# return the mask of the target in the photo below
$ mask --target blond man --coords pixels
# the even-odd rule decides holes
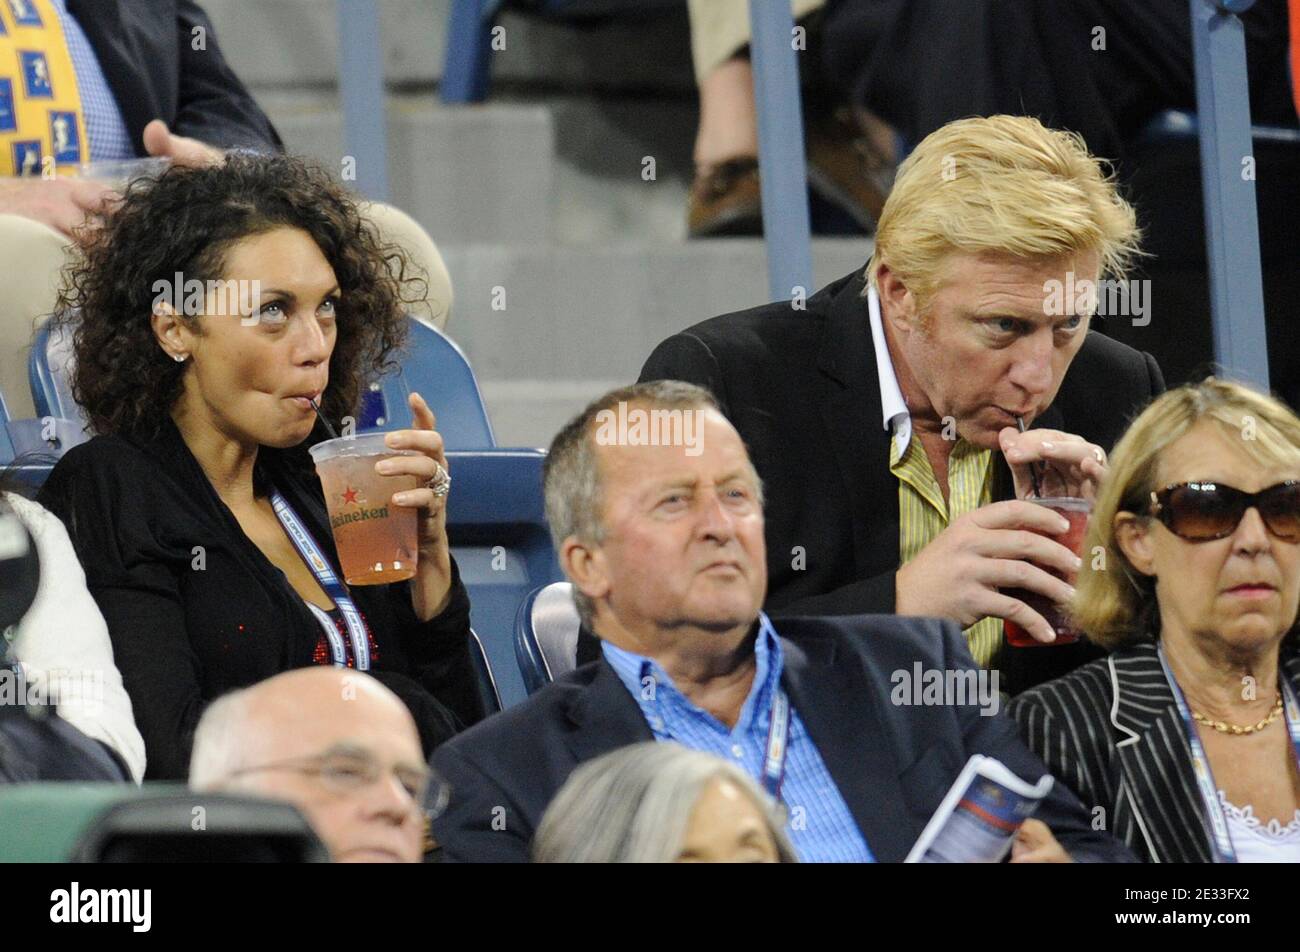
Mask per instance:
[[[1075,667],[1096,653],[1088,644],[1010,650],[1003,645],[1002,619],[1012,619],[1041,642],[1055,638],[1046,619],[1004,589],[1028,589],[1060,603],[1071,598],[1077,559],[1051,535],[1063,530],[1058,515],[1026,501],[1037,478],[1042,494],[1090,496],[1105,470],[1105,455],[1134,413],[1165,388],[1155,360],[1089,328],[1098,306],[1145,307],[1140,286],[1126,280],[1128,266],[1141,249],[1134,213],[1077,135],[1047,129],[1031,117],[994,116],[952,122],[925,138],[902,166],[879,223],[874,254],[866,268],[811,294],[707,320],[662,342],[645,363],[641,380],[680,379],[708,386],[745,441],[767,492],[768,611],[784,615],[892,613],[949,617],[963,625],[971,652],[980,665],[1002,668],[1004,686],[1015,692]]]

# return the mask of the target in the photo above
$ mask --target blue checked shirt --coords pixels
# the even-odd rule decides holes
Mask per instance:
[[[780,642],[766,614],[760,614],[760,627],[755,646],[757,667],[753,684],[734,728],[730,730],[712,715],[695,706],[675,687],[663,668],[655,662],[602,641],[603,655],[637,702],[657,741],[673,740],[687,747],[711,753],[737,764],[762,785],[772,700],[779,685],[784,662]],[[802,862],[873,862],[873,856],[796,710],[791,707],[784,781],[780,793],[788,813],[787,832]]]
[[[128,129],[96,55],[79,23],[66,9],[65,0],[51,0],[64,30],[66,41],[76,77],[86,128],[90,159],[94,161],[127,159],[135,157]]]

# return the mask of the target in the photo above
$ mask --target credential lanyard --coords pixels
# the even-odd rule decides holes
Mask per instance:
[[[1158,655],[1165,675],[1174,697],[1192,753],[1193,768],[1209,821],[1216,851],[1216,862],[1235,863],[1238,859],[1228,831],[1226,816],[1218,795],[1210,764],[1184,696],[1169,667],[1162,646],[1158,646]],[[1283,696],[1285,720],[1294,755],[1300,763],[1300,706],[1289,684],[1284,677],[1279,677],[1279,688]]]
[[[787,757],[789,728],[789,702],[784,690],[778,685],[775,689],[770,712],[770,720],[764,765],[763,786],[775,800],[780,801]]]
[[[369,644],[365,624],[346,587],[335,573],[317,544],[291,506],[278,490],[273,490],[271,500],[275,513],[291,539],[300,556],[310,569],[323,590],[332,600],[344,618],[357,670],[366,671],[370,668]],[[338,666],[346,665],[346,651],[340,632],[327,612],[307,601],[309,607],[325,631],[333,663]]]

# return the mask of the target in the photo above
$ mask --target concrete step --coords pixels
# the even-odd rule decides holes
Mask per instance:
[[[767,302],[768,298],[764,246],[759,240],[722,240],[664,243],[625,240],[600,247],[553,247],[449,246],[442,248],[456,289],[456,306],[447,330],[465,350],[482,386],[498,441],[502,445],[545,446],[560,426],[591,399],[611,387],[634,381],[651,349],[664,338],[710,316]],[[864,265],[872,251],[870,239],[819,239],[814,242],[815,284],[819,287]]]
[[[579,26],[508,12],[499,19],[505,48],[492,52],[492,76],[494,85],[581,89],[656,90],[687,94],[694,92],[685,3],[678,13]],[[335,0],[204,0],[225,57],[244,81],[253,87],[333,86],[337,76],[338,38]],[[440,79],[444,60],[446,27],[451,0],[378,0],[385,74],[388,83],[431,85]]]
[[[546,242],[554,239],[555,133],[551,111],[544,106],[499,104],[480,109],[455,109],[434,104],[431,96],[390,96],[387,113],[390,201],[420,221],[437,242]],[[262,96],[262,105],[279,130],[288,151],[312,157],[339,176],[347,150],[337,97],[327,92],[278,92]]]
[[[694,103],[665,100],[633,100],[591,96],[552,97],[545,101],[503,100],[479,107],[444,107],[428,93],[390,95],[388,102],[390,200],[418,219],[439,242],[520,244],[542,241],[589,244],[628,238],[677,242],[684,236],[686,198],[692,172],[691,151],[696,115]],[[331,90],[276,90],[259,97],[290,151],[313,157],[338,174],[347,151],[338,99]]]

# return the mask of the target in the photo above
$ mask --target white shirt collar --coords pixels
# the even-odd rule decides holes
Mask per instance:
[[[900,457],[905,453],[910,442],[912,427],[910,415],[899,386],[885,336],[879,300],[876,289],[869,287],[867,295],[870,326],[874,346],[882,409],[882,429],[892,430],[897,437]]]

